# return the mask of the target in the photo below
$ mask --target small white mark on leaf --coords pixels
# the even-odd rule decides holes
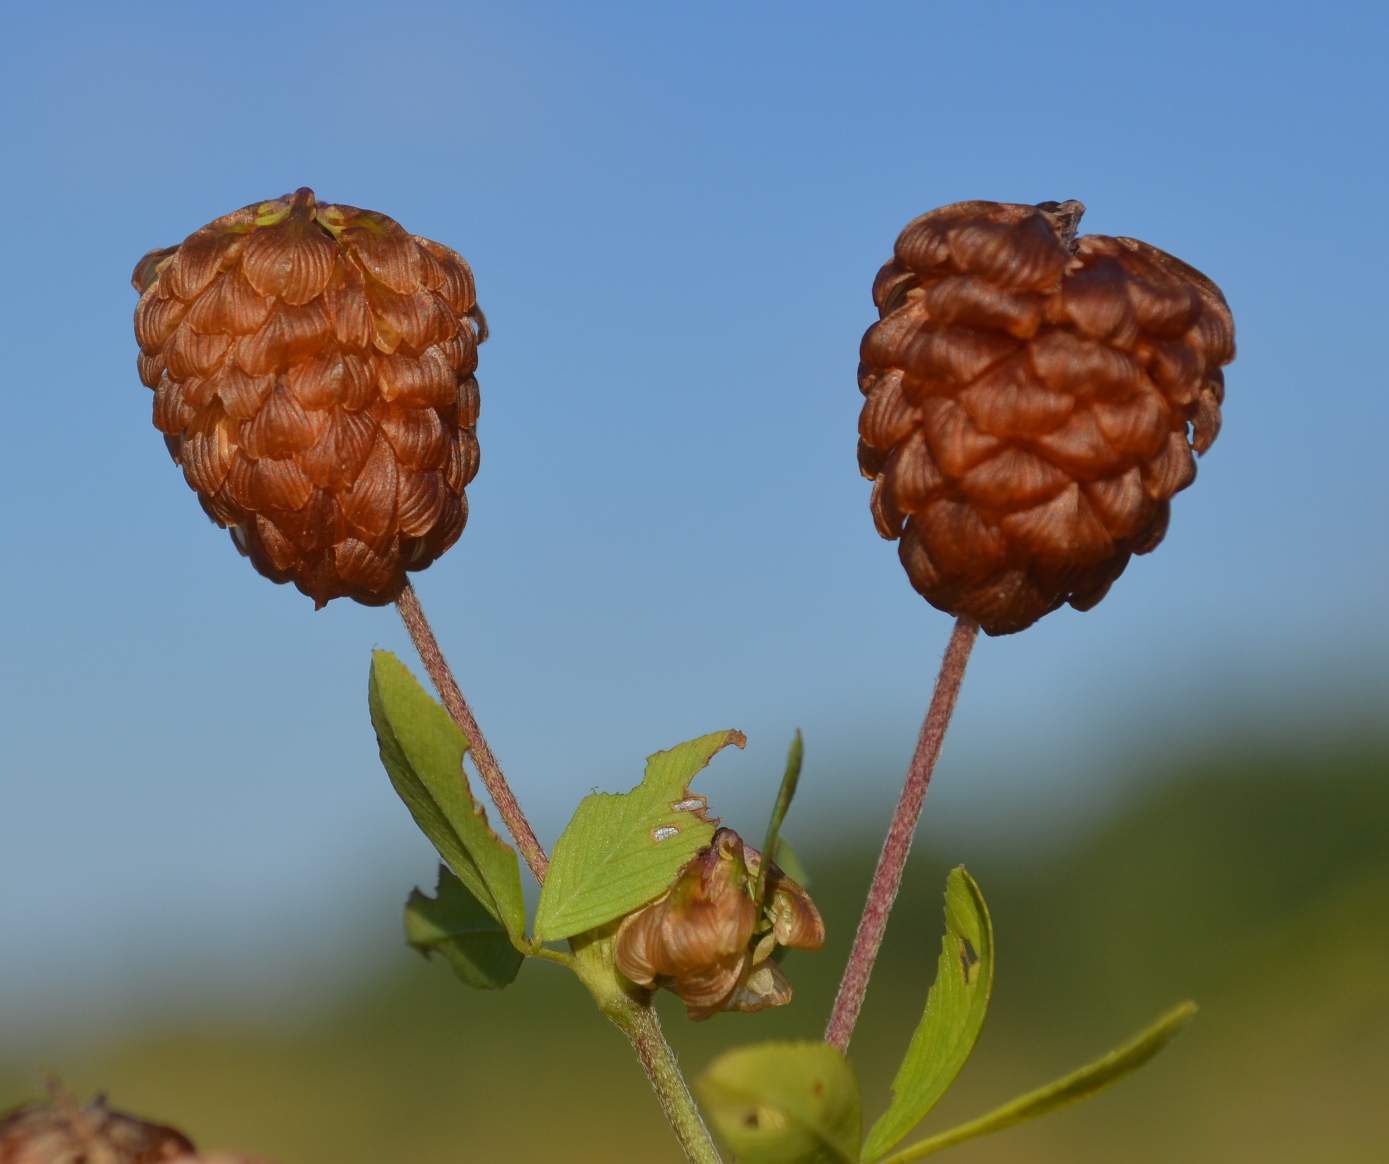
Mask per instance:
[[[651,835],[656,842],[662,841],[678,834],[680,829],[672,826],[663,826],[651,830]]]
[[[691,812],[706,808],[708,804],[703,796],[696,796],[688,799],[673,803],[671,807],[673,811]]]

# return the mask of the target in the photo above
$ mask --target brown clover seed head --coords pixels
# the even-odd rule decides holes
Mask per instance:
[[[1074,201],[1033,206],[977,201],[942,206],[910,223],[897,239],[894,258],[880,270],[872,292],[881,317],[862,339],[859,385],[867,399],[860,416],[859,468],[874,483],[871,508],[881,536],[900,540],[899,555],[914,587],[939,610],[974,619],[992,636],[1020,631],[1064,603],[1085,611],[1099,602],[1133,555],[1151,552],[1166,534],[1170,499],[1196,477],[1195,457],[1208,449],[1220,431],[1225,365],[1235,357],[1234,325],[1222,292],[1209,278],[1159,249],[1131,238],[1075,234],[1084,206]]]
[[[54,1087],[55,1101],[29,1104],[0,1116],[0,1164],[157,1164],[188,1159],[195,1151],[193,1144],[179,1131],[109,1109],[101,1097],[82,1108],[60,1087]]]
[[[153,420],[210,518],[225,528],[258,571],[278,583],[292,582],[320,607],[338,596],[377,606],[397,598],[409,572],[426,568],[459,538],[468,515],[464,489],[478,471],[476,348],[487,336],[470,269],[459,254],[435,242],[408,234],[388,216],[343,205],[320,205],[307,187],[280,199],[248,206],[202,227],[176,247],[149,252],[137,266],[131,281],[142,296],[134,315],[140,379],[154,391]]]
[[[755,1011],[790,1002],[792,987],[771,955],[778,945],[814,950],[823,946],[825,933],[818,911],[805,891],[773,864],[768,875],[768,906],[762,910],[752,895],[762,856],[730,829],[719,828],[710,844],[685,865],[667,895],[623,919],[616,938],[615,959],[618,969],[635,984],[648,988],[667,987],[684,999],[689,1017],[699,1022],[721,1011]]]

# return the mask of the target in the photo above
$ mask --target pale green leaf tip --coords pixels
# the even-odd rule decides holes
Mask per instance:
[[[1154,1030],[1160,1030],[1166,1032],[1166,1039],[1171,1039],[1181,1032],[1194,1018],[1200,1009],[1197,1003],[1192,1000],[1185,1000],[1175,1006],[1154,1024]]]

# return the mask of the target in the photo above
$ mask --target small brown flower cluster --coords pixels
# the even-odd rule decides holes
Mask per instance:
[[[60,1083],[51,1084],[52,1101],[31,1103],[0,1116],[0,1164],[268,1164],[248,1157],[223,1154],[199,1157],[192,1142],[178,1130],[110,1109],[100,1096],[84,1107],[79,1105]]]
[[[769,867],[763,904],[752,896],[763,857],[729,828],[719,828],[710,844],[687,863],[666,895],[624,919],[617,934],[615,956],[617,968],[636,985],[651,989],[666,986],[684,1000],[690,1018],[699,1021],[722,1011],[752,1012],[789,1003],[793,989],[773,955],[778,946],[811,950],[821,949],[825,939],[824,925],[808,893],[774,864]]]
[[[1207,451],[1220,429],[1225,365],[1235,357],[1233,318],[1218,287],[1200,272],[1149,244],[1130,238],[1075,234],[1084,208],[1076,201],[1033,206],[976,201],[937,208],[906,226],[896,242],[894,258],[878,274],[872,295],[881,315],[862,340],[859,385],[867,399],[860,416],[859,463],[873,483],[872,511],[881,536],[900,540],[900,557],[914,586],[934,607],[976,620],[989,634],[1015,633],[1066,602],[1083,611],[1099,602],[1131,558],[1154,549],[1167,531],[1170,498],[1195,479],[1195,453]]]
[[[177,1130],[110,1110],[101,1097],[80,1108],[66,1092],[56,1086],[54,1101],[28,1104],[0,1117],[0,1164],[155,1164],[188,1159],[194,1152],[194,1145]]]
[[[468,516],[464,488],[478,471],[476,347],[487,335],[469,267],[457,252],[405,231],[386,215],[342,205],[318,205],[309,189],[245,208],[199,229],[177,247],[154,251],[141,260],[131,281],[142,296],[135,314],[140,379],[154,391],[153,421],[211,519],[226,528],[259,572],[279,583],[291,581],[320,607],[342,595],[376,606],[396,599],[409,571],[426,568],[457,540]]]

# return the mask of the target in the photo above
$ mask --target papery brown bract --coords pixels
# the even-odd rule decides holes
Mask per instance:
[[[748,891],[749,878],[742,842],[732,829],[720,828],[709,845],[684,866],[670,891],[660,900],[625,918],[619,930],[614,954],[618,969],[636,984],[650,988],[666,980],[686,1003],[691,1017],[706,1017],[718,1011],[742,977],[759,910]]]
[[[177,1160],[186,1162],[195,1150],[190,1140],[177,1130],[109,1109],[101,1097],[81,1108],[57,1087],[54,1101],[27,1104],[0,1117],[0,1164],[165,1164]]]
[[[781,968],[770,959],[777,945],[813,950],[822,947],[825,935],[822,919],[808,895],[774,864],[769,871],[767,910],[751,896],[762,858],[731,829],[719,828],[710,844],[685,865],[668,894],[624,919],[617,934],[614,959],[619,970],[635,984],[647,988],[668,987],[685,1001],[689,1018],[700,1021],[722,1011],[755,1011],[788,1003],[793,991]]]
[[[1193,482],[1195,457],[1208,449],[1220,430],[1225,365],[1235,357],[1233,320],[1220,289],[1204,275],[1155,247],[1133,239],[1074,235],[1084,207],[1075,201],[1034,205],[963,202],[933,210],[905,227],[873,287],[881,320],[869,328],[861,344],[859,468],[874,484],[871,507],[880,535],[900,541],[899,555],[914,587],[936,608],[973,619],[989,634],[1015,633],[1066,602],[1083,611],[1098,603],[1133,555],[1152,551],[1167,531],[1170,497]]]
[[[387,216],[342,205],[319,205],[308,188],[241,209],[197,231],[177,247],[153,251],[138,263],[132,281],[142,297],[135,313],[139,376],[154,392],[153,420],[212,521],[230,529],[234,542],[261,573],[279,583],[292,582],[320,607],[338,596],[377,606],[397,598],[409,572],[427,567],[458,540],[467,518],[466,487],[478,470],[476,350],[487,334],[467,262],[446,246],[409,234]]]
[[[816,951],[823,946],[825,935],[824,925],[817,909],[806,891],[773,864],[769,872],[766,914],[777,944],[790,948]],[[760,863],[760,856],[748,847],[750,875],[755,879]]]

